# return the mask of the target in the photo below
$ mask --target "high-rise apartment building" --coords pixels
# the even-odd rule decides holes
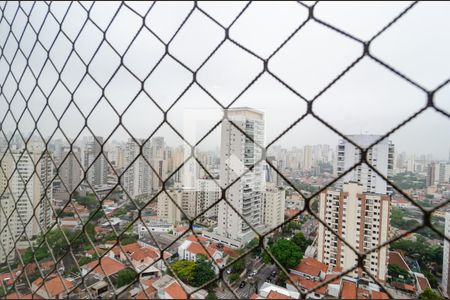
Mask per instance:
[[[262,195],[264,191],[264,177],[262,164],[255,165],[251,172],[244,173],[247,169],[255,164],[262,154],[262,150],[245,135],[247,135],[260,145],[264,145],[264,117],[263,113],[249,108],[236,108],[227,110],[228,119],[232,121],[234,125],[229,121],[225,119],[222,123],[221,134],[221,149],[220,178],[221,186],[228,186],[239,178],[236,182],[229,187],[227,191],[226,198],[237,211],[237,214],[225,201],[221,201],[219,205],[218,222],[218,234],[223,237],[234,240],[246,242],[250,240],[255,234],[248,225],[244,222],[243,218],[253,226],[259,226],[263,224],[262,213]],[[244,135],[241,130],[247,134]]]
[[[343,185],[343,191],[327,190],[320,194],[319,216],[335,233],[331,231],[321,223],[319,224],[318,241],[318,261],[347,270],[353,268],[357,263],[357,256],[352,249],[337,238],[338,235],[361,254],[377,247],[388,240],[390,213],[390,196],[380,194],[364,193],[364,186],[358,183],[351,182]],[[386,280],[388,260],[388,247],[384,246],[368,255],[365,260],[365,268],[374,276],[383,281]],[[370,279],[361,269],[357,269],[348,275]]]
[[[164,137],[155,137],[150,140],[150,156],[149,156],[151,164],[158,176],[157,176],[153,172],[152,177],[152,185],[153,191],[157,191],[161,188],[163,183],[160,179],[165,180],[168,174],[168,167],[169,163],[168,158],[167,148],[165,144]]]
[[[211,179],[198,179],[196,185],[197,196],[196,203],[197,206],[196,211],[196,215],[203,213],[201,217],[210,218],[217,218],[218,214],[218,209],[219,205],[210,206],[215,203],[220,199],[221,195],[221,190],[219,186]]]
[[[444,162],[439,163],[435,162],[436,163],[431,163],[428,165],[427,180],[427,186],[431,186],[440,184],[449,183],[450,181],[450,163],[442,163]]]
[[[126,170],[122,177],[123,181],[123,187],[129,197],[136,198],[134,197],[149,195],[152,191],[152,171],[150,166],[146,159],[149,160],[150,154],[150,143],[145,143],[142,147],[142,155],[140,155],[140,145],[130,138],[125,146],[125,160]]]
[[[62,163],[59,168],[58,172],[60,179],[62,183],[61,189],[69,193],[73,193],[80,183],[82,174],[81,165],[81,148],[74,145],[72,147],[68,146],[62,146],[61,151],[61,158]]]
[[[0,198],[0,258],[0,265],[15,258],[15,251],[11,251],[15,248],[16,232],[17,228],[15,226],[17,222],[16,218],[14,201],[12,197],[7,192],[2,189],[0,192],[4,194]]]
[[[7,203],[14,202],[15,210],[15,214],[8,224],[13,230],[16,238],[27,240],[39,235],[43,231],[47,230],[50,225],[52,217],[52,213],[51,204],[53,200],[53,164],[51,161],[50,154],[38,145],[28,145],[27,150],[23,149],[9,153],[3,157],[2,166],[4,174],[9,180],[6,188],[5,182],[2,185],[2,193],[6,190],[2,202]]]
[[[107,184],[108,169],[108,165],[102,149],[103,138],[97,136],[96,138],[90,137],[87,142],[84,149],[83,162],[84,169],[87,170],[86,173],[87,181],[93,186],[101,186]]]
[[[443,259],[442,278],[442,289],[445,296],[449,297],[450,295],[450,242],[444,239]],[[445,235],[446,237],[450,237],[450,212],[447,212],[445,216]]]
[[[352,181],[359,183],[363,186],[363,191],[373,193],[384,194],[392,192],[392,187],[381,177],[365,164],[361,164],[356,167],[339,180],[337,186],[341,187],[343,183]],[[368,162],[380,172],[389,178],[393,175],[394,157],[394,146],[391,141],[384,139],[370,149],[367,156]],[[336,173],[340,175],[360,161],[361,157],[361,151],[347,140],[343,139],[338,142],[337,150]],[[348,138],[362,147],[368,147],[382,136],[376,135],[349,135]]]
[[[284,221],[284,217],[286,205],[286,191],[282,188],[277,187],[274,183],[266,183],[266,187],[263,196],[263,221],[266,226],[271,229],[279,225]]]
[[[313,148],[311,145],[307,145],[304,147],[303,154],[303,169],[306,171],[310,171],[313,166]]]

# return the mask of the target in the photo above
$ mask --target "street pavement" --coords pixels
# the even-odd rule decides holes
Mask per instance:
[[[260,289],[260,288],[267,279],[272,271],[278,270],[276,266],[271,264],[264,264],[260,261],[252,259],[248,265],[247,271],[245,276],[243,279],[239,280],[233,285],[234,291],[239,297],[239,298],[246,299],[250,298],[253,293]],[[228,291],[223,293],[224,298],[228,298],[233,296],[231,292]],[[257,274],[252,278],[248,276],[251,272],[257,270]],[[243,288],[239,288],[239,286],[243,280],[247,283]],[[220,293],[216,293],[220,299],[222,294]]]

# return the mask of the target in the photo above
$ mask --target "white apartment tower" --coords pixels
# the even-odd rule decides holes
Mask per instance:
[[[431,163],[428,165],[427,176],[427,186],[431,186],[441,184],[449,183],[450,181],[450,163],[446,163],[442,162],[441,163],[435,162],[436,163]]]
[[[102,148],[103,138],[97,136],[96,138],[92,137],[89,138],[85,146],[83,160],[83,165],[86,172],[87,181],[93,186],[99,186],[107,184],[108,169],[108,165],[105,157],[102,153]]]
[[[241,218],[245,218],[247,222],[253,226],[259,226],[263,224],[262,213],[262,195],[264,191],[264,177],[262,164],[257,164],[251,171],[244,175],[242,174],[262,156],[262,150],[240,131],[241,130],[245,133],[260,145],[264,145],[264,117],[263,113],[253,109],[247,108],[234,108],[227,111],[228,119],[232,121],[235,125],[227,120],[222,121],[221,139],[220,183],[222,187],[228,186],[238,178],[240,179],[229,187],[226,194],[226,198],[237,211],[237,214],[225,201],[221,201],[219,205],[218,222],[218,234],[223,237],[238,241],[247,242],[255,235],[250,227]]]
[[[165,180],[168,174],[168,157],[167,148],[165,144],[164,137],[153,137],[150,142],[150,156],[149,156],[151,164],[158,176],[156,174],[152,174],[152,187],[154,192],[159,190],[162,186],[162,181],[160,179]]]
[[[450,295],[450,242],[444,239],[443,261],[442,276],[442,288],[444,295],[444,296],[449,297]],[[450,212],[446,212],[445,219],[445,235],[446,237],[450,237]]]
[[[41,148],[28,145],[28,151],[23,150],[10,152],[3,158],[2,165],[5,176],[10,179],[7,187],[3,184],[1,194],[6,190],[4,197],[9,192],[9,197],[1,199],[3,203],[13,201],[16,206],[15,215],[9,223],[10,228],[14,228],[15,237],[26,240],[41,234],[41,230],[45,231],[50,225],[52,217],[52,213],[51,204],[53,200],[53,165],[49,153]]]
[[[140,145],[130,138],[125,146],[125,168],[126,170],[123,176],[123,187],[128,195],[133,198],[140,196],[149,195],[152,191],[152,171],[150,166],[146,159],[149,161],[150,153],[150,143],[145,143],[142,147],[142,155],[140,155]]]
[[[202,217],[207,218],[217,218],[218,214],[218,209],[219,205],[210,206],[215,203],[220,199],[221,195],[221,190],[219,186],[211,179],[198,179],[196,182],[197,199],[196,204],[197,205],[196,210],[196,215],[202,213]]]
[[[14,201],[4,189],[1,189],[0,192],[5,192],[0,198],[0,265],[8,261],[12,261],[15,257],[14,245],[16,234],[16,215],[14,212],[15,206]]]
[[[286,191],[282,188],[277,187],[274,183],[266,183],[266,187],[263,198],[263,216],[264,224],[270,229],[274,228],[281,224],[284,220],[285,209],[286,205]]]
[[[364,193],[363,185],[352,182],[343,185],[343,191],[326,190],[320,194],[319,211],[319,216],[333,231],[361,254],[373,249],[386,242],[388,238],[390,217],[390,196],[383,194]],[[355,267],[357,263],[357,255],[330,230],[320,223],[318,238],[318,260],[329,265],[339,267],[345,270]],[[388,260],[388,247],[385,246],[371,253],[365,260],[365,267],[374,276],[382,281],[386,280]],[[348,275],[370,279],[362,270],[358,268]]]
[[[383,194],[392,193],[392,187],[381,177],[365,164],[360,164],[338,181],[337,187],[341,187],[343,183],[352,181],[362,184],[364,192]],[[384,139],[374,146],[368,152],[368,162],[378,170],[381,174],[385,174],[388,178],[393,175],[394,157],[394,146],[391,141]],[[360,161],[361,153],[359,149],[345,139],[341,139],[338,144],[337,150],[336,173],[340,175]],[[382,136],[376,135],[349,135],[348,138],[364,148],[369,146]]]
[[[80,183],[81,179],[81,151],[79,147],[73,145],[72,148],[69,146],[62,146],[61,151],[61,161],[63,161],[59,168],[58,172],[60,179],[63,184],[61,188],[71,194],[77,188]]]

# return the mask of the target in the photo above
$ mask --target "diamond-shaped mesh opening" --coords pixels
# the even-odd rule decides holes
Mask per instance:
[[[439,293],[448,296],[450,218],[448,209],[450,176],[448,125],[448,69],[446,64],[448,5],[433,3],[362,4],[302,2],[253,3],[175,2],[129,2],[114,3],[90,2],[3,2],[0,6],[0,297],[17,298],[275,298],[416,298],[423,294],[437,299]]]

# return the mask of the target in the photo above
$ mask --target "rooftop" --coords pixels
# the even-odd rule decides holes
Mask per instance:
[[[125,265],[118,261],[107,256],[101,258],[101,261],[99,265],[99,260],[95,260],[86,265],[87,269],[91,270],[94,269],[93,273],[94,272],[103,276],[109,276],[115,274],[124,269],[125,269]]]
[[[74,287],[73,283],[65,279],[61,279],[58,275],[48,280],[43,284],[43,279],[41,278],[36,279],[32,284],[33,288],[37,290],[41,290],[47,293],[52,296],[56,296],[67,291],[67,292]]]
[[[293,269],[295,270],[302,273],[317,277],[319,276],[321,272],[327,272],[328,268],[327,265],[315,259],[310,257],[305,257],[307,258],[302,259],[299,265]]]

